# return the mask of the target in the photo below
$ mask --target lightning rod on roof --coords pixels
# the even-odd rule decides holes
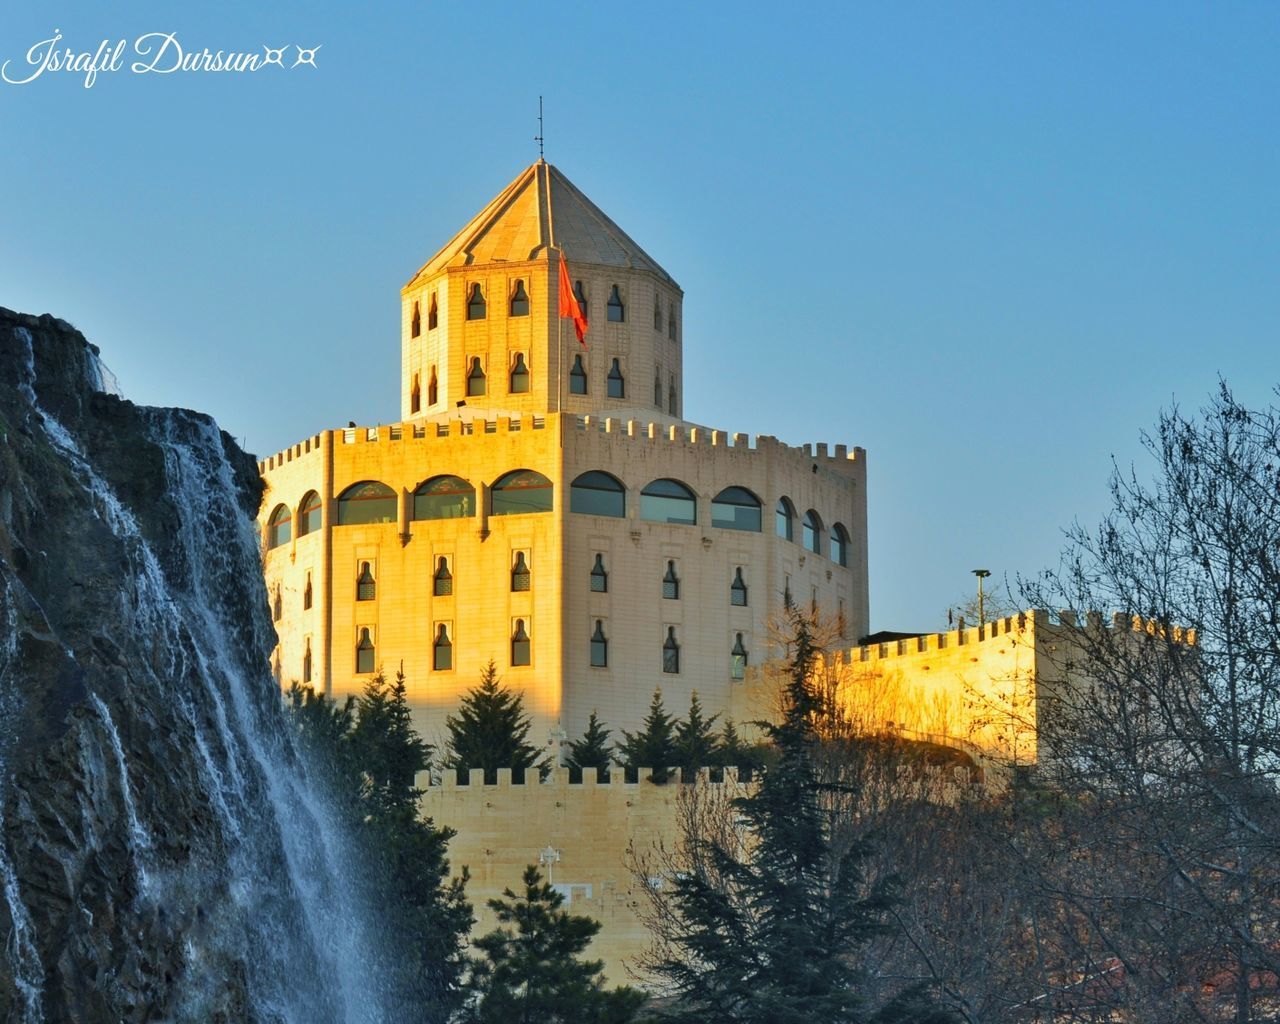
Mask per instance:
[[[544,159],[543,117],[543,98],[540,94],[539,99],[539,111],[538,120],[539,128],[538,133],[533,139],[539,144],[539,157],[540,161]]]

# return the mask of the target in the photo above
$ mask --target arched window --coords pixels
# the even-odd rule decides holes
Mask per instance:
[[[676,571],[674,561],[670,559],[667,563],[667,568],[662,580],[662,599],[678,600],[680,591],[680,581]]]
[[[625,382],[620,367],[619,361],[616,357],[611,363],[611,367],[607,376],[607,397],[620,399],[625,397]]]
[[[274,589],[273,597],[272,614],[273,621],[280,621],[283,614],[282,589],[278,584]]]
[[[289,542],[291,538],[292,516],[289,509],[286,505],[282,504],[276,507],[269,518],[267,534],[268,540],[268,548],[273,549]]]
[[[310,683],[312,676],[312,656],[310,639],[308,637],[305,642],[302,671],[302,683]]]
[[[375,648],[369,628],[360,628],[359,638],[356,650],[356,673],[360,674],[371,673],[375,671]]]
[[[453,596],[453,578],[447,557],[442,556],[438,558],[436,571],[433,577],[433,595],[438,597]]]
[[[474,487],[464,479],[453,475],[444,475],[430,478],[415,490],[413,516],[414,520],[430,520],[472,517],[476,512],[476,499]]]
[[[569,389],[571,394],[587,395],[587,378],[581,354],[576,354],[569,376]]]
[[[531,641],[523,619],[517,619],[511,642],[511,663],[512,667],[523,666],[531,665]]]
[[[577,280],[574,286],[574,295],[577,300],[584,317],[589,317],[588,306],[588,301],[586,296],[583,281]]]
[[[676,308],[673,301],[671,305],[668,318],[668,338],[673,341],[677,340],[676,313]]]
[[[528,393],[530,389],[530,374],[523,353],[517,353],[510,375],[510,393],[515,394]]]
[[[452,645],[446,624],[439,624],[436,636],[433,642],[433,670],[438,671],[450,670],[453,666],[452,651]]]
[[[777,536],[790,541],[794,541],[793,526],[795,515],[794,508],[787,497],[782,497],[777,501],[775,519],[775,531]]]
[[[484,320],[487,315],[487,308],[480,283],[474,283],[469,294],[467,309],[467,320]]]
[[[510,317],[520,317],[529,315],[529,299],[523,279],[517,279],[510,301]]]
[[[421,407],[421,396],[419,374],[414,372],[411,393],[411,413],[415,414],[419,412]]]
[[[553,511],[553,486],[550,480],[541,474],[530,470],[516,470],[502,476],[492,485],[490,514],[494,516],[502,515]]]
[[[373,601],[376,596],[376,582],[371,570],[371,563],[363,560],[357,579],[357,601]]]
[[[600,471],[589,471],[580,475],[572,482],[570,494],[571,501],[570,508],[571,512],[621,518],[625,518],[625,489],[622,483],[610,474]]]
[[[363,481],[349,487],[338,496],[338,526],[380,523],[396,523],[398,516],[397,499],[394,490],[378,481]]]
[[[303,610],[308,610],[312,608],[313,604],[313,594],[312,577],[309,571],[306,576],[305,587],[304,587],[302,604]]]
[[[604,633],[602,620],[597,619],[590,640],[590,667],[608,667],[608,641]]]
[[[741,680],[745,678],[745,672],[748,660],[748,654],[745,647],[742,633],[737,633],[734,645],[731,650],[731,678],[735,680]]]
[[[731,486],[721,491],[712,501],[712,525],[718,528],[760,533],[762,526],[762,515],[760,501],[753,493],[741,487]]]
[[[436,368],[433,364],[431,370],[428,387],[428,405],[433,406],[437,403],[438,397],[438,384]]]
[[[472,357],[471,364],[466,383],[466,392],[468,397],[477,397],[486,395],[486,376],[479,357]]]
[[[821,542],[823,531],[823,524],[815,510],[811,509],[805,513],[803,521],[803,544],[806,549],[817,554],[822,554]]]
[[[619,293],[619,288],[616,284],[612,286],[610,295],[607,305],[607,320],[610,322],[625,322],[625,309]]]
[[[654,380],[654,403],[657,408],[662,409],[662,387],[660,369],[656,368]]]
[[[511,573],[511,592],[526,592],[530,590],[531,584],[531,573],[524,552],[517,552],[515,558]]]
[[[677,394],[673,375],[670,380],[668,391],[668,413],[673,416],[677,415]]]
[[[664,674],[678,674],[680,670],[680,648],[676,638],[674,626],[669,626],[667,636],[663,644],[662,655],[662,669]]]
[[[661,331],[662,327],[662,318],[660,302],[655,294],[653,318],[653,325],[655,330]]]
[[[322,510],[322,505],[318,492],[310,491],[303,498],[299,506],[298,515],[298,537],[303,536],[319,530],[321,526]]]
[[[741,567],[737,567],[735,571],[735,575],[731,585],[731,605],[735,606],[744,607],[748,605],[748,590],[743,577],[743,571]]]
[[[653,481],[642,490],[640,501],[641,519],[680,525],[696,525],[696,497],[686,485],[674,479],[661,478]]]
[[[419,302],[415,301],[412,308],[411,327],[411,337],[416,338],[420,336],[421,332],[421,315]]]
[[[843,567],[848,565],[848,558],[849,536],[844,526],[837,522],[832,526],[830,537],[830,559]]]
[[[428,330],[433,330],[437,328],[438,324],[438,311],[436,294],[432,292],[428,313]]]
[[[596,593],[608,593],[608,573],[604,566],[602,553],[596,553],[594,565],[590,573],[590,591]]]

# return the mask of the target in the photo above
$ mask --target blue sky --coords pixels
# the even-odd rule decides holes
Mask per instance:
[[[686,414],[711,426],[868,448],[872,628],[937,628],[982,565],[1009,579],[1056,563],[1066,524],[1098,518],[1112,459],[1142,465],[1138,436],[1172,400],[1196,407],[1223,376],[1247,402],[1269,402],[1280,372],[1280,10],[1273,4],[579,4],[5,2],[0,8],[0,58],[17,78],[29,47],[59,30],[74,49],[168,31],[188,50],[320,45],[315,67],[250,74],[103,75],[87,90],[80,75],[52,72],[22,87],[0,83],[0,305],[65,316],[97,343],[131,399],[204,409],[261,455],[325,427],[397,417],[398,289],[429,255],[533,158],[538,94],[547,97],[547,156],[659,260],[685,288]]]

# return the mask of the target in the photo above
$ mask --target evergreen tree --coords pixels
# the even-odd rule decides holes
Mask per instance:
[[[480,684],[469,691],[463,699],[457,715],[449,715],[445,723],[450,735],[449,743],[450,755],[445,767],[458,771],[459,782],[466,782],[468,769],[483,768],[485,784],[496,784],[498,768],[511,768],[513,781],[523,781],[526,768],[536,767],[542,777],[550,770],[545,761],[539,762],[537,749],[527,742],[532,721],[524,709],[522,694],[513,693],[502,686],[494,663],[491,659],[483,671]]]
[[[369,680],[355,706],[356,724],[351,733],[354,754],[363,774],[366,802],[374,815],[391,814],[396,808],[415,805],[420,792],[415,786],[415,776],[429,767],[433,748],[421,739],[413,728],[406,697],[404,673],[402,668],[392,683],[387,683],[381,671]]]
[[[596,768],[598,781],[609,782],[611,759],[609,739],[612,732],[599,721],[597,713],[594,709],[590,715],[587,728],[580,740],[570,743],[566,764],[570,769],[572,782],[581,782],[583,768]]]
[[[765,761],[764,754],[758,745],[748,745],[741,737],[732,719],[726,719],[721,731],[715,761],[716,765],[725,768],[738,769],[749,777],[762,768]]]
[[[634,1019],[645,997],[627,986],[609,991],[603,988],[602,961],[583,961],[578,958],[601,927],[598,921],[561,910],[564,897],[543,880],[533,865],[525,869],[523,895],[504,889],[504,899],[491,899],[489,905],[497,915],[499,927],[474,942],[484,957],[473,960],[470,982],[471,1000],[462,1017],[463,1024],[624,1024]]]
[[[707,719],[704,715],[696,690],[691,695],[688,717],[676,724],[674,741],[675,751],[675,764],[680,767],[683,781],[692,781],[699,769],[716,765],[719,741],[713,729],[719,715],[714,715]]]
[[[652,699],[649,712],[640,731],[635,734],[623,731],[624,741],[616,747],[617,758],[627,769],[628,777],[634,779],[639,768],[653,768],[652,781],[659,784],[668,782],[668,768],[676,761],[675,732],[676,721],[666,712],[660,688],[656,688]]]
[[[779,757],[752,792],[733,801],[746,841],[716,830],[684,837],[693,854],[686,871],[675,873],[666,907],[668,913],[650,966],[677,996],[670,1020],[743,1024],[854,1024],[858,1022],[947,1022],[950,1018],[924,1005],[912,990],[875,1012],[859,993],[864,979],[855,954],[881,929],[891,898],[883,888],[866,890],[861,869],[869,849],[838,834],[830,801],[832,783],[820,776],[816,722],[821,707],[809,679],[817,656],[807,616],[790,608],[791,654],[782,722],[766,727]]]

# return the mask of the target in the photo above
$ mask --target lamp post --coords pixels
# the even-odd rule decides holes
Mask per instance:
[[[978,597],[979,625],[985,624],[984,592],[983,583],[984,579],[990,576],[991,572],[985,568],[973,569],[972,572],[978,579]]]
[[[550,845],[548,845],[539,855],[539,863],[547,868],[547,881],[549,885],[553,884],[552,873],[553,865],[559,861],[561,857],[561,852]]]

